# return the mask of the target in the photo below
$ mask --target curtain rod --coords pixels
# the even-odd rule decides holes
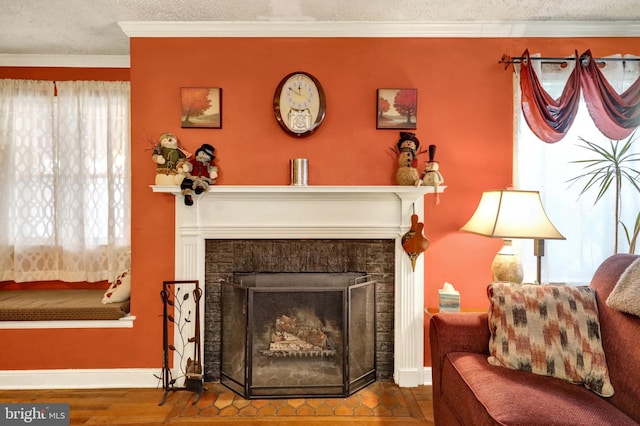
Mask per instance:
[[[531,57],[528,59],[543,61],[542,64],[561,64],[566,66],[568,61],[573,61],[577,59],[582,59],[582,57]],[[513,57],[507,54],[503,54],[499,62],[501,64],[505,64],[505,70],[512,64],[521,63],[526,57]],[[599,58],[591,58],[597,62],[600,67],[603,67],[607,61],[640,61],[640,58],[619,58],[597,57]]]

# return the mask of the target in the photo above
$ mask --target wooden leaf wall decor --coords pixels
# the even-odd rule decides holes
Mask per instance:
[[[412,224],[410,230],[401,238],[403,248],[410,258],[412,265],[412,270],[415,271],[415,266],[417,258],[428,248],[429,244],[428,239],[424,237],[423,232],[424,224],[419,222],[418,221],[418,216],[414,214],[411,218]]]

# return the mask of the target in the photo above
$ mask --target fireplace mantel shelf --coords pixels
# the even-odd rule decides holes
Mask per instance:
[[[200,196],[207,196],[207,194],[243,194],[247,195],[252,194],[276,194],[295,197],[299,194],[309,195],[314,194],[318,195],[341,194],[368,196],[377,196],[394,195],[400,199],[416,199],[427,194],[436,192],[434,187],[428,186],[313,186],[302,186],[284,185],[280,186],[260,185],[256,186],[244,185],[212,185],[207,192]],[[153,192],[164,193],[170,193],[176,195],[181,194],[180,187],[173,185],[151,185]],[[440,186],[437,192],[443,192],[446,186]]]

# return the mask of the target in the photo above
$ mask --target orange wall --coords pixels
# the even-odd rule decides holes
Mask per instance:
[[[174,196],[151,192],[155,171],[145,137],[156,139],[164,131],[174,132],[184,146],[192,152],[203,143],[211,143],[216,149],[216,162],[220,169],[219,185],[288,185],[290,157],[308,157],[310,185],[394,185],[395,163],[388,150],[397,141],[398,131],[375,129],[376,88],[418,88],[418,126],[416,133],[424,147],[434,143],[447,189],[436,206],[431,195],[425,202],[425,233],[432,243],[425,255],[425,307],[438,307],[437,289],[447,280],[460,289],[462,309],[487,309],[485,289],[490,279],[489,267],[500,241],[457,232],[474,211],[482,191],[511,185],[512,165],[512,73],[497,62],[504,53],[518,56],[525,48],[553,57],[591,48],[596,57],[620,52],[638,54],[640,39],[297,39],[289,38],[187,39],[140,38],[131,41],[132,124],[132,313],[138,317],[132,330],[58,330],[0,331],[3,348],[0,369],[154,367],[161,367],[161,307],[159,293],[161,282],[174,277]],[[283,76],[297,70],[310,72],[322,81],[327,97],[327,117],[322,127],[307,139],[295,139],[284,134],[274,119],[271,107],[274,90]],[[180,87],[222,87],[222,129],[180,129]],[[50,69],[38,77],[26,74],[27,69],[0,69],[0,78],[17,78],[6,73],[25,73],[18,78],[57,78]]]

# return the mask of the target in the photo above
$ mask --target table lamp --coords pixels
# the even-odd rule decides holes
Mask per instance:
[[[504,239],[504,245],[493,260],[492,267],[492,276],[494,281],[501,281],[521,283],[523,279],[522,265],[512,245],[512,239],[534,239],[534,254],[537,258],[537,283],[541,283],[541,258],[544,254],[544,239],[565,239],[552,224],[546,214],[538,191],[510,190],[492,190],[483,193],[479,204],[471,219],[459,230],[486,236]]]

